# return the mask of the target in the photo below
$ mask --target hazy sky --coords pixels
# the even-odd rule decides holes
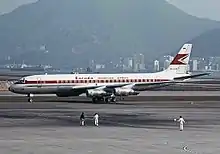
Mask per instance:
[[[179,8],[190,14],[200,17],[213,19],[214,20],[219,20],[220,22],[220,0],[166,0],[173,4],[177,6]]]
[[[166,0],[168,1],[176,6],[181,9],[190,14],[200,17],[208,18],[220,21],[220,0]],[[38,1],[36,0],[0,0],[0,14],[12,11],[15,8],[23,4]]]
[[[37,1],[38,0],[0,0],[0,14],[6,13],[11,11],[21,5],[24,4]]]

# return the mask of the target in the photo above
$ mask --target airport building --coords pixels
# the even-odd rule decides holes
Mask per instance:
[[[154,62],[154,71],[157,72],[161,69],[160,68],[159,62],[160,61],[156,60]]]

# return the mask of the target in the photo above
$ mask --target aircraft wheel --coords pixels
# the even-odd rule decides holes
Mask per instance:
[[[33,96],[35,95],[31,94],[28,94],[28,101],[29,103],[33,103]]]
[[[105,99],[104,97],[104,102],[107,103],[109,103],[109,98],[107,96]]]
[[[32,98],[28,98],[28,102],[31,103],[33,103],[33,99]]]
[[[111,102],[116,103],[117,101],[115,97],[113,97],[112,99],[111,97]]]
[[[92,99],[93,104],[94,103],[98,102],[97,101],[97,100],[94,96]]]

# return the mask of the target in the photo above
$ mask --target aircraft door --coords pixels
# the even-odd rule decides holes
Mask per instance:
[[[37,86],[40,88],[42,86],[42,82],[41,78],[37,78]]]

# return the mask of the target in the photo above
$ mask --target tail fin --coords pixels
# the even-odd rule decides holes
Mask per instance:
[[[192,49],[192,44],[184,44],[177,55],[175,57],[172,62],[171,62],[169,67],[168,67],[166,71],[176,74],[187,74],[189,61]]]

